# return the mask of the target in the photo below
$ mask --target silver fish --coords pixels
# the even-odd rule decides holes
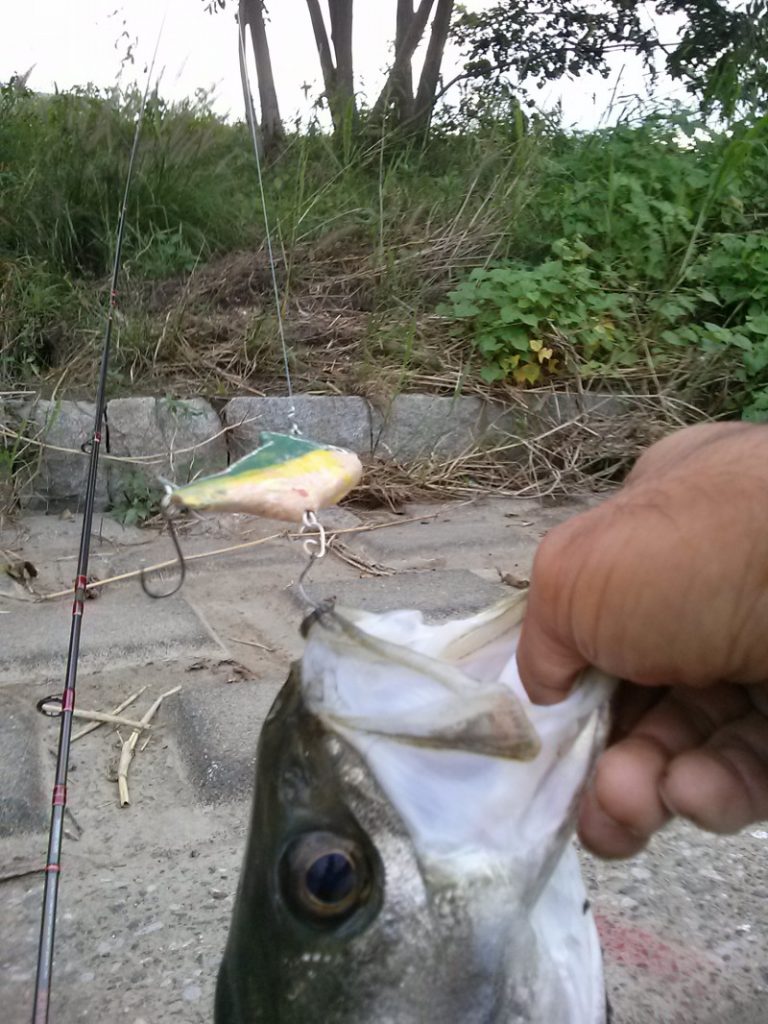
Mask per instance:
[[[571,838],[578,798],[605,738],[612,681],[591,670],[563,703],[549,708],[530,704],[517,674],[515,652],[525,599],[517,597],[469,618],[429,625],[418,612],[368,613],[328,608],[310,617],[304,653],[273,705],[261,734],[250,836],[216,995],[215,1024],[604,1024],[606,1003],[599,943]]]

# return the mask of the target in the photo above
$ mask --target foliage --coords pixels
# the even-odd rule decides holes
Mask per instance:
[[[141,525],[160,512],[162,495],[161,488],[141,472],[126,472],[121,475],[120,492],[112,504],[111,513],[117,520],[125,525]]]
[[[654,21],[643,16],[646,5],[630,0],[610,0],[599,6],[580,0],[540,0],[534,5],[521,0],[505,0],[478,11],[461,10],[453,25],[453,34],[465,53],[465,75],[482,89],[494,91],[506,80],[521,94],[532,84],[540,88],[545,82],[592,72],[607,77],[611,53],[632,52],[640,55],[647,69],[654,74],[663,68],[671,77],[682,82],[703,111],[719,110],[731,118],[740,106],[765,109],[768,98],[768,3],[764,0],[751,0],[737,5],[725,0],[660,0],[650,5],[659,15],[674,14],[684,19],[676,44],[658,36]]]
[[[606,78],[609,72],[608,54],[618,48],[632,49],[649,56],[653,48],[653,36],[643,25],[637,3],[608,3],[600,9],[581,0],[540,0],[535,5],[521,0],[506,1],[473,12],[461,7],[451,32],[464,51],[466,76],[474,80],[495,82],[512,73],[519,84],[530,80],[539,84],[586,72],[595,72]]]
[[[85,314],[84,298],[73,285],[69,278],[51,270],[45,262],[24,256],[15,260],[0,258],[0,380],[15,375],[34,378],[40,376],[50,364],[67,331],[82,321]]]
[[[765,111],[768,100],[768,3],[764,0],[747,0],[738,4],[717,0],[663,0],[659,5],[660,13],[685,14],[686,23],[677,45],[666,54],[666,69],[673,78],[683,81],[688,91],[704,110],[719,109],[729,119],[740,108]]]
[[[70,273],[106,274],[111,263],[116,223],[124,185],[136,116],[141,100],[139,91],[100,90],[90,87],[42,97],[11,83],[0,89],[0,257],[24,256],[47,262],[48,267]],[[191,259],[245,243],[249,238],[242,225],[251,221],[254,204],[239,185],[243,177],[251,174],[252,160],[244,130],[229,128],[211,113],[204,93],[196,101],[170,104],[154,94],[146,106],[138,164],[129,201],[125,247],[126,264],[139,274],[166,275],[189,268]]]
[[[768,142],[768,117],[740,126],[730,134],[707,131],[705,126],[680,115],[560,140],[546,155],[544,182],[537,193],[535,217],[528,226],[527,260],[510,260],[474,271],[451,294],[442,312],[470,328],[488,380],[510,376],[523,384],[578,368],[581,374],[608,377],[624,368],[643,365],[650,356],[659,372],[692,351],[729,381],[721,406],[725,411],[741,408],[747,417],[768,419],[768,235],[765,230],[766,202],[760,180]]]
[[[332,326],[311,349],[327,351],[333,374],[358,359],[348,340],[364,338],[371,357],[369,389],[429,366],[420,379],[436,380],[446,350],[475,353],[468,372],[524,385],[591,375],[608,381],[649,367],[686,389],[689,376],[676,370],[684,359],[703,383],[689,398],[714,411],[763,416],[768,408],[765,327],[768,310],[768,196],[764,184],[768,153],[768,118],[755,117],[720,129],[678,110],[595,132],[564,133],[553,118],[524,118],[518,106],[497,97],[473,123],[435,127],[427,144],[416,145],[385,133],[368,147],[342,148],[312,124],[287,136],[285,148],[265,169],[265,184],[294,372],[303,373],[301,331],[350,322],[347,342]],[[257,389],[276,382],[258,377],[281,364],[252,157],[243,125],[228,125],[211,114],[205,104],[173,106],[154,99],[143,138],[115,330],[110,390],[173,388],[179,371],[211,373],[199,388],[227,395],[241,378]],[[0,119],[0,379],[4,383],[56,380],[66,371],[68,389],[93,379],[103,325],[114,230],[132,134],[136,96],[83,90],[45,98],[8,86],[0,95],[7,117]],[[393,339],[410,339],[398,366],[377,366],[390,357]],[[311,381],[337,387],[332,376]],[[214,348],[228,346],[219,362]]]
[[[627,297],[604,289],[592,269],[583,261],[591,251],[584,244],[561,241],[552,246],[558,258],[548,260],[530,269],[514,263],[487,269],[477,269],[449,295],[450,303],[440,310],[452,318],[472,321],[474,343],[483,359],[482,378],[492,381],[510,376],[519,384],[532,384],[559,372],[566,347],[578,350],[582,359],[599,361],[603,366],[616,359],[627,336],[626,328],[629,314]]]

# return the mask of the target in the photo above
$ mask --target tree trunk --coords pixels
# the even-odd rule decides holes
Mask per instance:
[[[354,75],[352,41],[353,11],[353,0],[329,0],[330,27],[333,46],[332,50],[323,16],[318,0],[306,0],[311,20],[322,71],[325,91],[335,130],[339,132],[350,117],[353,121],[357,114],[354,90]]]
[[[345,103],[354,103],[354,86],[352,40],[353,14],[353,0],[329,0],[329,6],[331,26],[331,37],[333,42],[336,61],[336,93],[339,100]]]
[[[239,0],[239,18],[241,27],[249,26],[257,74],[257,79],[261,113],[261,132],[264,148],[267,152],[277,143],[284,138],[284,128],[281,120],[268,42],[264,20],[264,0]]]
[[[318,0],[307,0],[316,46],[320,61],[326,95],[330,95],[335,89],[335,68],[323,17]]]
[[[435,104],[441,66],[450,27],[454,4],[454,0],[437,0],[437,6],[432,25],[428,46],[416,96],[413,120],[413,129],[424,137],[428,133]]]
[[[412,57],[422,38],[433,5],[435,0],[421,0],[403,35],[400,51],[395,53],[395,59],[383,89],[371,110],[371,117],[374,121],[383,117],[390,103],[393,93],[405,67],[410,68]]]
[[[392,100],[395,110],[396,121],[401,124],[410,120],[413,115],[414,100],[412,67],[410,62],[401,63],[401,69],[392,79],[391,85],[392,91]],[[413,0],[398,0],[396,20],[395,53],[395,62],[401,53],[408,29],[414,16]]]

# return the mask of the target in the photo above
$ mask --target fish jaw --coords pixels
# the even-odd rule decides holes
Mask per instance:
[[[459,622],[431,628],[415,615],[320,618],[310,627],[304,657],[279,695],[261,734],[250,840],[217,991],[216,1024],[418,1024],[604,1024],[604,992],[599,944],[571,839],[575,803],[601,741],[609,682],[595,678],[569,696],[566,711],[529,706],[503,638],[514,633],[509,616],[519,623],[519,608],[475,617],[469,630],[483,633],[478,645]],[[319,831],[355,841],[367,861],[371,880],[360,906],[337,927],[321,927],[297,914],[280,869],[292,842]],[[421,668],[429,675],[427,691],[442,704],[443,724],[426,744],[392,712],[386,722],[369,699],[387,701],[386,674],[395,682],[389,703],[397,705],[398,679],[412,689]],[[518,730],[501,753],[491,722],[462,733],[447,697],[467,707],[483,690],[508,699],[506,725]],[[366,692],[369,705],[348,707],[339,698]],[[430,660],[447,651],[448,668],[428,668]],[[378,729],[360,728],[360,720],[373,718]],[[530,747],[530,733],[543,737],[540,746]]]
[[[418,612],[374,615],[341,611],[321,619],[308,637],[303,660],[303,687],[309,708],[360,752],[408,828],[421,859],[433,872],[461,878],[513,870],[520,875],[519,886],[536,899],[538,874],[548,874],[573,831],[575,808],[608,729],[608,701],[615,682],[592,670],[561,704],[547,707],[531,704],[520,679],[515,658],[521,603],[515,598],[467,620],[428,626]],[[484,643],[479,651],[472,644],[472,633],[481,632]],[[406,646],[388,641],[392,633],[406,637]],[[452,663],[438,657],[447,650],[459,659]],[[490,724],[477,716],[484,711],[493,718]],[[473,729],[479,719],[484,729]]]
[[[248,847],[225,954],[218,979],[215,1024],[304,1024],[316,1020],[328,1024],[444,1024],[449,1021],[489,1024],[585,1024],[585,1018],[567,1017],[562,982],[537,954],[537,933],[507,878],[459,878],[437,877],[419,860],[410,835],[365,762],[344,739],[328,731],[305,706],[295,669],[265,724],[258,753],[256,793]],[[280,862],[294,838],[320,830],[356,838],[371,857],[374,878],[365,904],[339,930],[322,929],[296,915],[280,884]]]

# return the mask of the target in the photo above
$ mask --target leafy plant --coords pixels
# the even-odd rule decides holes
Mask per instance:
[[[473,341],[483,360],[482,377],[489,382],[510,377],[520,384],[533,384],[560,371],[565,346],[575,349],[583,360],[624,361],[634,358],[625,346],[630,305],[626,296],[606,290],[584,260],[592,252],[584,243],[561,240],[553,246],[556,257],[531,268],[513,264],[473,270],[467,279],[448,295],[449,302],[438,310],[445,315],[471,324]]]
[[[111,513],[117,520],[125,525],[140,525],[159,513],[162,496],[162,489],[140,472],[130,472],[121,474],[120,493],[117,499],[112,503]]]

